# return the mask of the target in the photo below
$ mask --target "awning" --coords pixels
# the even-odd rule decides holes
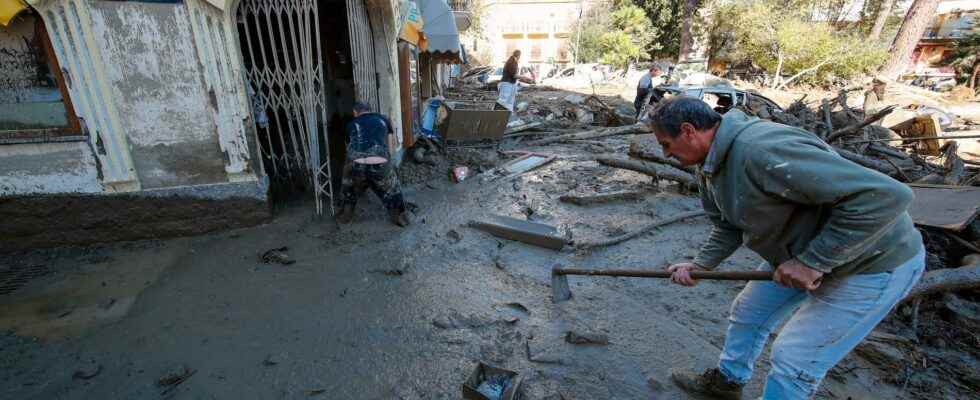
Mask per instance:
[[[22,0],[0,0],[0,26],[7,26],[12,19],[18,14],[28,8],[28,5]]]
[[[433,60],[451,63],[460,63],[460,42],[453,12],[444,0],[418,0],[424,22],[423,30],[429,46],[424,50],[432,55]]]
[[[424,20],[415,1],[409,0],[404,3],[405,10],[404,23],[401,27],[399,38],[416,46],[421,50],[425,49],[427,45],[426,37],[423,33],[424,27]]]

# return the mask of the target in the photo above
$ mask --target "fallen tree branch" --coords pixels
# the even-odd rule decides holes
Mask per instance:
[[[603,128],[552,137],[529,142],[526,143],[527,146],[537,146],[560,142],[567,140],[586,139],[593,139],[621,135],[633,134],[646,132],[646,128],[641,124],[634,124],[625,126],[610,128]]]
[[[841,148],[835,147],[835,149],[839,155],[846,159],[870,169],[878,171],[892,177],[898,176],[893,168],[887,163],[873,159]]]
[[[831,142],[844,135],[855,133],[861,129],[883,118],[892,112],[897,107],[893,105],[885,108],[868,117],[863,121],[859,123],[850,125],[835,131],[828,135],[826,141]]]
[[[651,223],[640,228],[635,231],[606,240],[595,242],[588,242],[576,244],[576,248],[581,249],[591,249],[613,245],[635,238],[648,232],[656,228],[664,226],[686,219],[705,215],[705,212],[698,210],[684,213],[662,220]]]
[[[947,233],[947,237],[948,236],[958,243],[976,253],[980,254],[980,248],[966,240],[960,237],[953,233]]]
[[[907,183],[912,181],[910,177],[893,161],[889,158],[885,157],[885,161],[887,162],[894,168],[898,175],[902,177],[902,182],[906,182]]]
[[[624,125],[628,123],[622,119],[616,112],[601,99],[595,95],[590,95],[586,101],[593,100],[598,103],[598,106],[603,109],[613,118],[620,124]]]
[[[695,174],[695,168],[693,167],[683,165],[678,161],[674,159],[666,157],[662,152],[659,147],[653,148],[643,148],[635,143],[632,143],[627,154],[632,158],[664,164],[671,166],[692,174]]]
[[[906,296],[902,301],[905,302],[919,297],[941,292],[948,292],[980,288],[980,265],[973,265],[956,268],[940,269],[926,272],[920,280]]]
[[[781,82],[776,89],[782,89],[790,83],[802,76],[809,73],[814,72],[825,65],[833,61],[833,57],[830,57],[813,66],[806,69],[802,70],[788,79]],[[782,59],[780,59],[780,63],[782,63]]]
[[[834,131],[834,127],[832,122],[831,113],[832,104],[826,99],[821,101],[821,108],[823,116],[826,131],[826,133],[820,136],[825,137],[830,134]]]
[[[847,145],[869,143],[886,142],[909,141],[941,140],[960,139],[973,139],[980,138],[980,135],[959,135],[955,136],[928,136],[920,137],[900,138],[880,139],[866,140],[846,142]]]
[[[660,179],[664,179],[674,181],[682,184],[686,187],[697,187],[697,179],[691,174],[668,165],[652,163],[639,160],[624,159],[613,157],[597,157],[596,161],[601,164],[611,167],[630,170],[642,173]]]

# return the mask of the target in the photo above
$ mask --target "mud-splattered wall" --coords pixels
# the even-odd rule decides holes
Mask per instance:
[[[175,3],[51,0],[43,2],[33,1],[39,15],[43,16],[77,112],[85,131],[71,144],[30,140],[26,144],[0,132],[0,196],[86,192],[114,192],[234,182],[256,182],[258,178],[253,169],[243,127],[250,117],[245,106],[232,107],[241,101],[225,101],[230,98],[245,98],[234,78],[224,91],[214,91],[204,76],[219,60],[202,56],[197,47],[202,42],[200,29],[194,30],[191,10],[207,7],[219,16],[223,13],[203,0],[191,0]],[[16,73],[2,72],[3,79],[17,79],[21,87],[39,72],[23,64],[0,63],[0,68],[16,68]],[[0,42],[26,52],[21,36],[33,36],[33,24],[24,24],[15,35],[19,39]],[[237,63],[237,59],[227,56],[219,61],[229,64]],[[234,68],[221,64],[234,77]],[[210,33],[223,29],[216,26]]]
[[[219,146],[216,122],[209,112],[208,98],[194,45],[186,7],[167,4],[120,2],[95,2],[92,6],[92,26],[96,36],[107,38],[103,54],[109,60],[120,60],[105,64],[106,70],[121,118],[122,126],[128,137],[136,170],[143,188],[157,188],[225,181],[224,159]]]

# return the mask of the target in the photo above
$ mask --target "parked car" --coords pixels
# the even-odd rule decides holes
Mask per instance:
[[[522,66],[519,68],[518,77],[519,83],[530,84],[537,83],[536,74],[533,69],[528,66]],[[503,74],[503,67],[500,66],[487,73],[485,83],[493,85],[501,81]]]
[[[749,106],[754,102],[763,102],[768,108],[781,111],[782,109],[777,103],[766,97],[754,92],[750,92],[730,86],[694,86],[660,85],[653,89],[650,104],[654,104],[659,100],[678,95],[682,95],[699,98],[709,104],[718,112],[723,114],[736,106]],[[653,107],[647,107],[648,112]]]
[[[553,70],[553,75],[542,81],[543,84],[559,87],[588,87],[595,84],[599,84],[606,81],[606,75],[601,64],[581,64],[559,69]]]

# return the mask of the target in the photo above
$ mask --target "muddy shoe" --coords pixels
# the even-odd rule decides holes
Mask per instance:
[[[403,212],[393,211],[389,213],[392,223],[400,227],[406,227],[410,225],[410,223],[408,219]]]
[[[728,381],[718,368],[710,368],[700,374],[689,370],[675,370],[671,371],[672,378],[679,387],[687,392],[708,395],[714,398],[728,400],[740,400],[742,391],[743,385]]]

